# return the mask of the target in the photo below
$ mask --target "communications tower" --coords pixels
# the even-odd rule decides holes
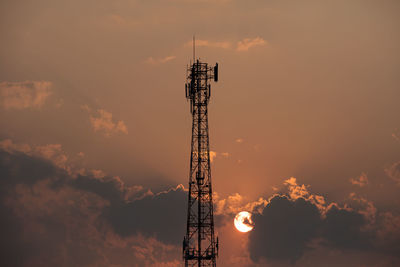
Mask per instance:
[[[185,266],[210,266],[215,267],[218,253],[218,238],[215,237],[214,231],[213,208],[211,176],[210,165],[209,133],[208,128],[208,105],[211,94],[211,80],[218,81],[218,62],[213,68],[206,63],[194,58],[193,62],[187,69],[187,81],[185,85],[186,98],[190,101],[190,110],[192,117],[192,133],[191,146],[190,167],[188,201],[187,222],[187,230],[183,242],[183,257],[185,262]]]

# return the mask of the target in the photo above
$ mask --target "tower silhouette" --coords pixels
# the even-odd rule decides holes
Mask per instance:
[[[183,242],[183,257],[185,262],[185,266],[216,266],[216,258],[218,254],[218,238],[215,237],[214,228],[212,190],[210,163],[209,134],[208,127],[208,105],[211,94],[211,88],[210,84],[211,80],[218,81],[218,62],[213,68],[206,63],[194,59],[194,62],[187,69],[187,81],[185,85],[185,91],[186,97],[190,102],[190,110],[192,117],[192,132],[189,183],[188,201],[187,222],[187,230]]]

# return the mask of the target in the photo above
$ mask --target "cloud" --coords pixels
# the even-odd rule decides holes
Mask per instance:
[[[0,149],[12,153],[21,152],[31,156],[40,157],[50,161],[55,165],[60,168],[70,171],[71,169],[67,167],[68,158],[62,148],[60,144],[49,144],[45,145],[31,146],[27,144],[18,144],[14,143],[11,139],[6,139],[1,141],[0,142]]]
[[[149,237],[153,237],[163,242],[163,243],[176,245],[180,244],[185,233],[186,217],[187,193],[181,185],[176,188],[153,195],[149,195],[141,199],[131,202],[121,202],[108,208],[105,212],[105,217],[111,224],[115,232],[122,236],[128,236],[138,234],[142,234]]]
[[[228,152],[221,152],[221,155],[226,158],[228,158],[230,155],[230,153]]]
[[[88,172],[81,164],[81,159],[84,154],[81,152],[73,156],[68,156],[63,149],[61,144],[32,145],[21,143],[15,143],[10,139],[5,139],[0,142],[0,149],[7,152],[11,154],[15,154],[22,153],[29,156],[43,159],[49,161],[57,167],[63,169],[70,175],[74,176]]]
[[[227,152],[222,152],[210,151],[210,162],[214,162],[214,160],[218,157],[219,159],[222,155],[223,158],[227,158],[231,155]]]
[[[350,183],[354,185],[356,185],[360,187],[363,187],[369,184],[369,181],[367,176],[366,173],[362,173],[361,175],[355,178],[350,178]]]
[[[101,132],[104,136],[109,137],[114,134],[123,133],[128,135],[127,125],[121,120],[117,121],[113,120],[113,116],[112,113],[107,111],[103,109],[99,109],[95,112],[87,105],[82,105],[80,109],[87,111],[90,116],[90,122],[92,127],[95,132]]]
[[[397,127],[392,134],[392,136],[396,141],[400,142],[400,131]]]
[[[69,266],[127,266],[133,262],[139,266],[175,266],[181,263],[180,247],[185,230],[187,203],[187,191],[180,185],[156,194],[139,186],[128,186],[117,176],[109,176],[97,169],[74,175],[68,172],[69,157],[60,165],[57,159],[62,147],[57,145],[29,146],[7,140],[0,142],[0,214],[0,233],[3,237],[0,243],[6,256],[0,259],[0,266],[49,266],[62,262]],[[214,192],[216,227],[230,229],[234,215],[241,210],[252,211],[255,227],[241,247],[244,255],[237,255],[237,259],[251,258],[254,265],[275,262],[290,264],[300,262],[304,256],[318,250],[373,253],[378,257],[389,259],[396,265],[400,260],[400,220],[398,215],[387,211],[379,212],[371,201],[352,193],[344,204],[328,203],[325,198],[310,192],[310,186],[299,184],[295,177],[284,180],[284,189],[275,190],[281,192],[268,198],[261,198],[251,201],[237,193],[222,199]],[[222,247],[229,249],[230,243],[221,243]],[[233,234],[229,229],[224,235]]]
[[[35,149],[35,153],[40,156],[47,159],[51,160],[55,165],[61,168],[66,169],[67,156],[66,155],[62,149],[62,148],[61,144],[50,144],[42,146],[37,146]]]
[[[121,132],[127,134],[128,132],[127,128],[125,124],[122,120],[116,122],[112,120],[112,113],[106,111],[102,109],[98,109],[97,112],[98,117],[92,116],[90,118],[91,123],[93,128],[95,132],[99,131],[104,133],[106,136],[110,136],[112,134]]]
[[[377,230],[377,234],[378,238],[377,242],[380,247],[384,247],[386,250],[390,251],[394,254],[400,250],[400,218],[399,214],[396,215],[391,212],[384,212],[379,215],[378,219],[383,227]]]
[[[356,211],[340,208],[336,205],[332,205],[328,210],[326,214],[326,218],[322,221],[321,236],[328,246],[342,250],[349,249],[368,249],[372,248],[372,240],[369,240],[369,233],[361,230],[367,225],[367,220],[363,215]]]
[[[285,196],[275,196],[269,202],[261,214],[256,214],[252,216],[256,226],[254,230],[250,232],[249,239],[249,245],[250,255],[253,260],[257,262],[262,257],[273,259],[295,261],[301,257],[305,250],[307,244],[317,233],[317,229],[321,223],[319,209],[309,202],[301,198],[294,201]]]
[[[385,172],[391,179],[399,184],[400,184],[400,161],[398,162],[396,162],[389,166],[384,169]]]
[[[0,218],[0,233],[3,237],[0,243],[4,256],[0,258],[0,266],[53,266],[61,262],[67,266],[129,266],[133,262],[139,266],[176,266],[180,261],[180,246],[185,229],[186,192],[182,186],[156,194],[148,193],[140,186],[128,187],[118,177],[85,175],[72,176],[66,171],[44,157],[53,157],[52,146],[37,153],[35,148],[7,142],[0,150]]]
[[[393,216],[379,213],[372,202],[362,197],[358,197],[354,193],[350,195],[350,201],[341,206],[336,203],[326,203],[323,197],[311,193],[308,186],[298,184],[296,178],[292,177],[283,182],[287,187],[287,193],[276,194],[269,199],[262,211],[253,215],[253,220],[256,226],[249,234],[249,250],[251,259],[255,262],[275,261],[289,264],[293,264],[300,260],[304,255],[312,251],[325,248],[348,252],[374,252],[381,258],[392,259],[393,262],[400,262],[399,254],[400,246],[393,247],[393,238],[388,244],[383,237],[387,231],[394,231],[398,237],[400,228],[389,223],[382,216]]]
[[[247,51],[251,48],[257,46],[263,46],[267,44],[267,42],[263,39],[259,37],[257,37],[252,39],[250,38],[246,38],[238,42],[237,45],[236,50],[239,51]]]
[[[42,107],[47,99],[52,93],[51,89],[52,83],[48,81],[27,81],[23,82],[0,82],[0,94],[1,104],[4,109],[19,109],[34,108],[38,109]]]
[[[214,160],[217,156],[217,152],[213,151],[210,151],[210,162],[213,162]]]
[[[310,193],[309,188],[310,187],[303,184],[298,186],[297,181],[295,177],[291,177],[283,182],[285,186],[286,184],[288,191],[286,194],[293,200],[296,200],[300,198],[302,198],[310,202],[318,208],[323,215],[325,213],[327,208],[325,199],[323,196]]]
[[[104,171],[102,170],[96,169],[92,169],[91,171],[92,175],[96,178],[104,178],[106,175]]]
[[[370,201],[364,197],[358,196],[355,192],[351,193],[350,192],[348,204],[355,209],[366,218],[370,225],[374,224],[376,220],[377,210],[377,209],[372,201]]]
[[[244,202],[243,204],[244,199],[239,193],[229,196],[225,199],[220,199],[217,193],[214,193],[215,213],[217,215],[231,214],[235,214],[241,211],[242,211],[242,207],[244,206]]]
[[[230,216],[235,215],[239,212],[242,211],[256,212],[257,213],[261,212],[264,207],[268,204],[268,200],[267,200],[262,197],[255,201],[249,201],[244,197],[238,193],[228,196],[227,198],[221,199],[217,193],[214,193],[215,213],[217,215],[226,216],[226,215]]]
[[[151,57],[147,58],[145,62],[148,64],[156,65],[165,63],[175,59],[177,57],[175,56],[166,56],[168,57],[160,58],[155,58]]]
[[[233,43],[229,41],[217,41],[201,40],[196,40],[195,43],[196,47],[209,47],[214,48],[229,49],[233,49],[237,51],[238,52],[248,51],[250,48],[258,46],[264,46],[268,43],[265,40],[260,37],[257,37],[253,38],[246,38],[236,43],[236,49]],[[191,41],[187,41],[184,46],[187,47],[191,47],[193,46],[193,42]]]
[[[195,43],[196,47],[208,47],[217,48],[228,49],[232,47],[232,43],[227,41],[218,41],[216,42],[212,41],[204,40],[198,39],[200,40],[195,40]],[[193,45],[192,41],[189,41],[183,46],[188,47],[192,47]]]
[[[231,47],[231,43],[226,41],[220,42],[215,42],[204,40],[196,40],[196,46],[199,47],[211,47],[227,49]]]
[[[9,153],[20,152],[26,153],[27,154],[31,152],[32,150],[31,146],[27,144],[18,144],[14,143],[11,139],[6,139],[1,141],[0,142],[0,149],[1,149]]]

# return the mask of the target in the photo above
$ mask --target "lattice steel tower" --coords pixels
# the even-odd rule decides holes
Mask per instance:
[[[183,257],[185,261],[185,266],[216,266],[216,258],[218,254],[218,238],[215,237],[214,230],[212,190],[210,164],[209,136],[208,125],[208,105],[210,98],[211,89],[210,82],[213,79],[216,83],[218,80],[218,64],[213,67],[198,60],[194,60],[193,64],[187,68],[187,81],[185,85],[186,98],[190,101],[190,109],[192,116],[192,128],[191,153],[188,200],[187,231],[183,241]]]

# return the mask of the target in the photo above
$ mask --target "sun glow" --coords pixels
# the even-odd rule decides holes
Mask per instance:
[[[246,211],[240,211],[236,216],[234,220],[234,224],[237,230],[244,233],[247,232],[251,231],[254,227],[254,224],[251,218],[251,213],[250,213]]]

